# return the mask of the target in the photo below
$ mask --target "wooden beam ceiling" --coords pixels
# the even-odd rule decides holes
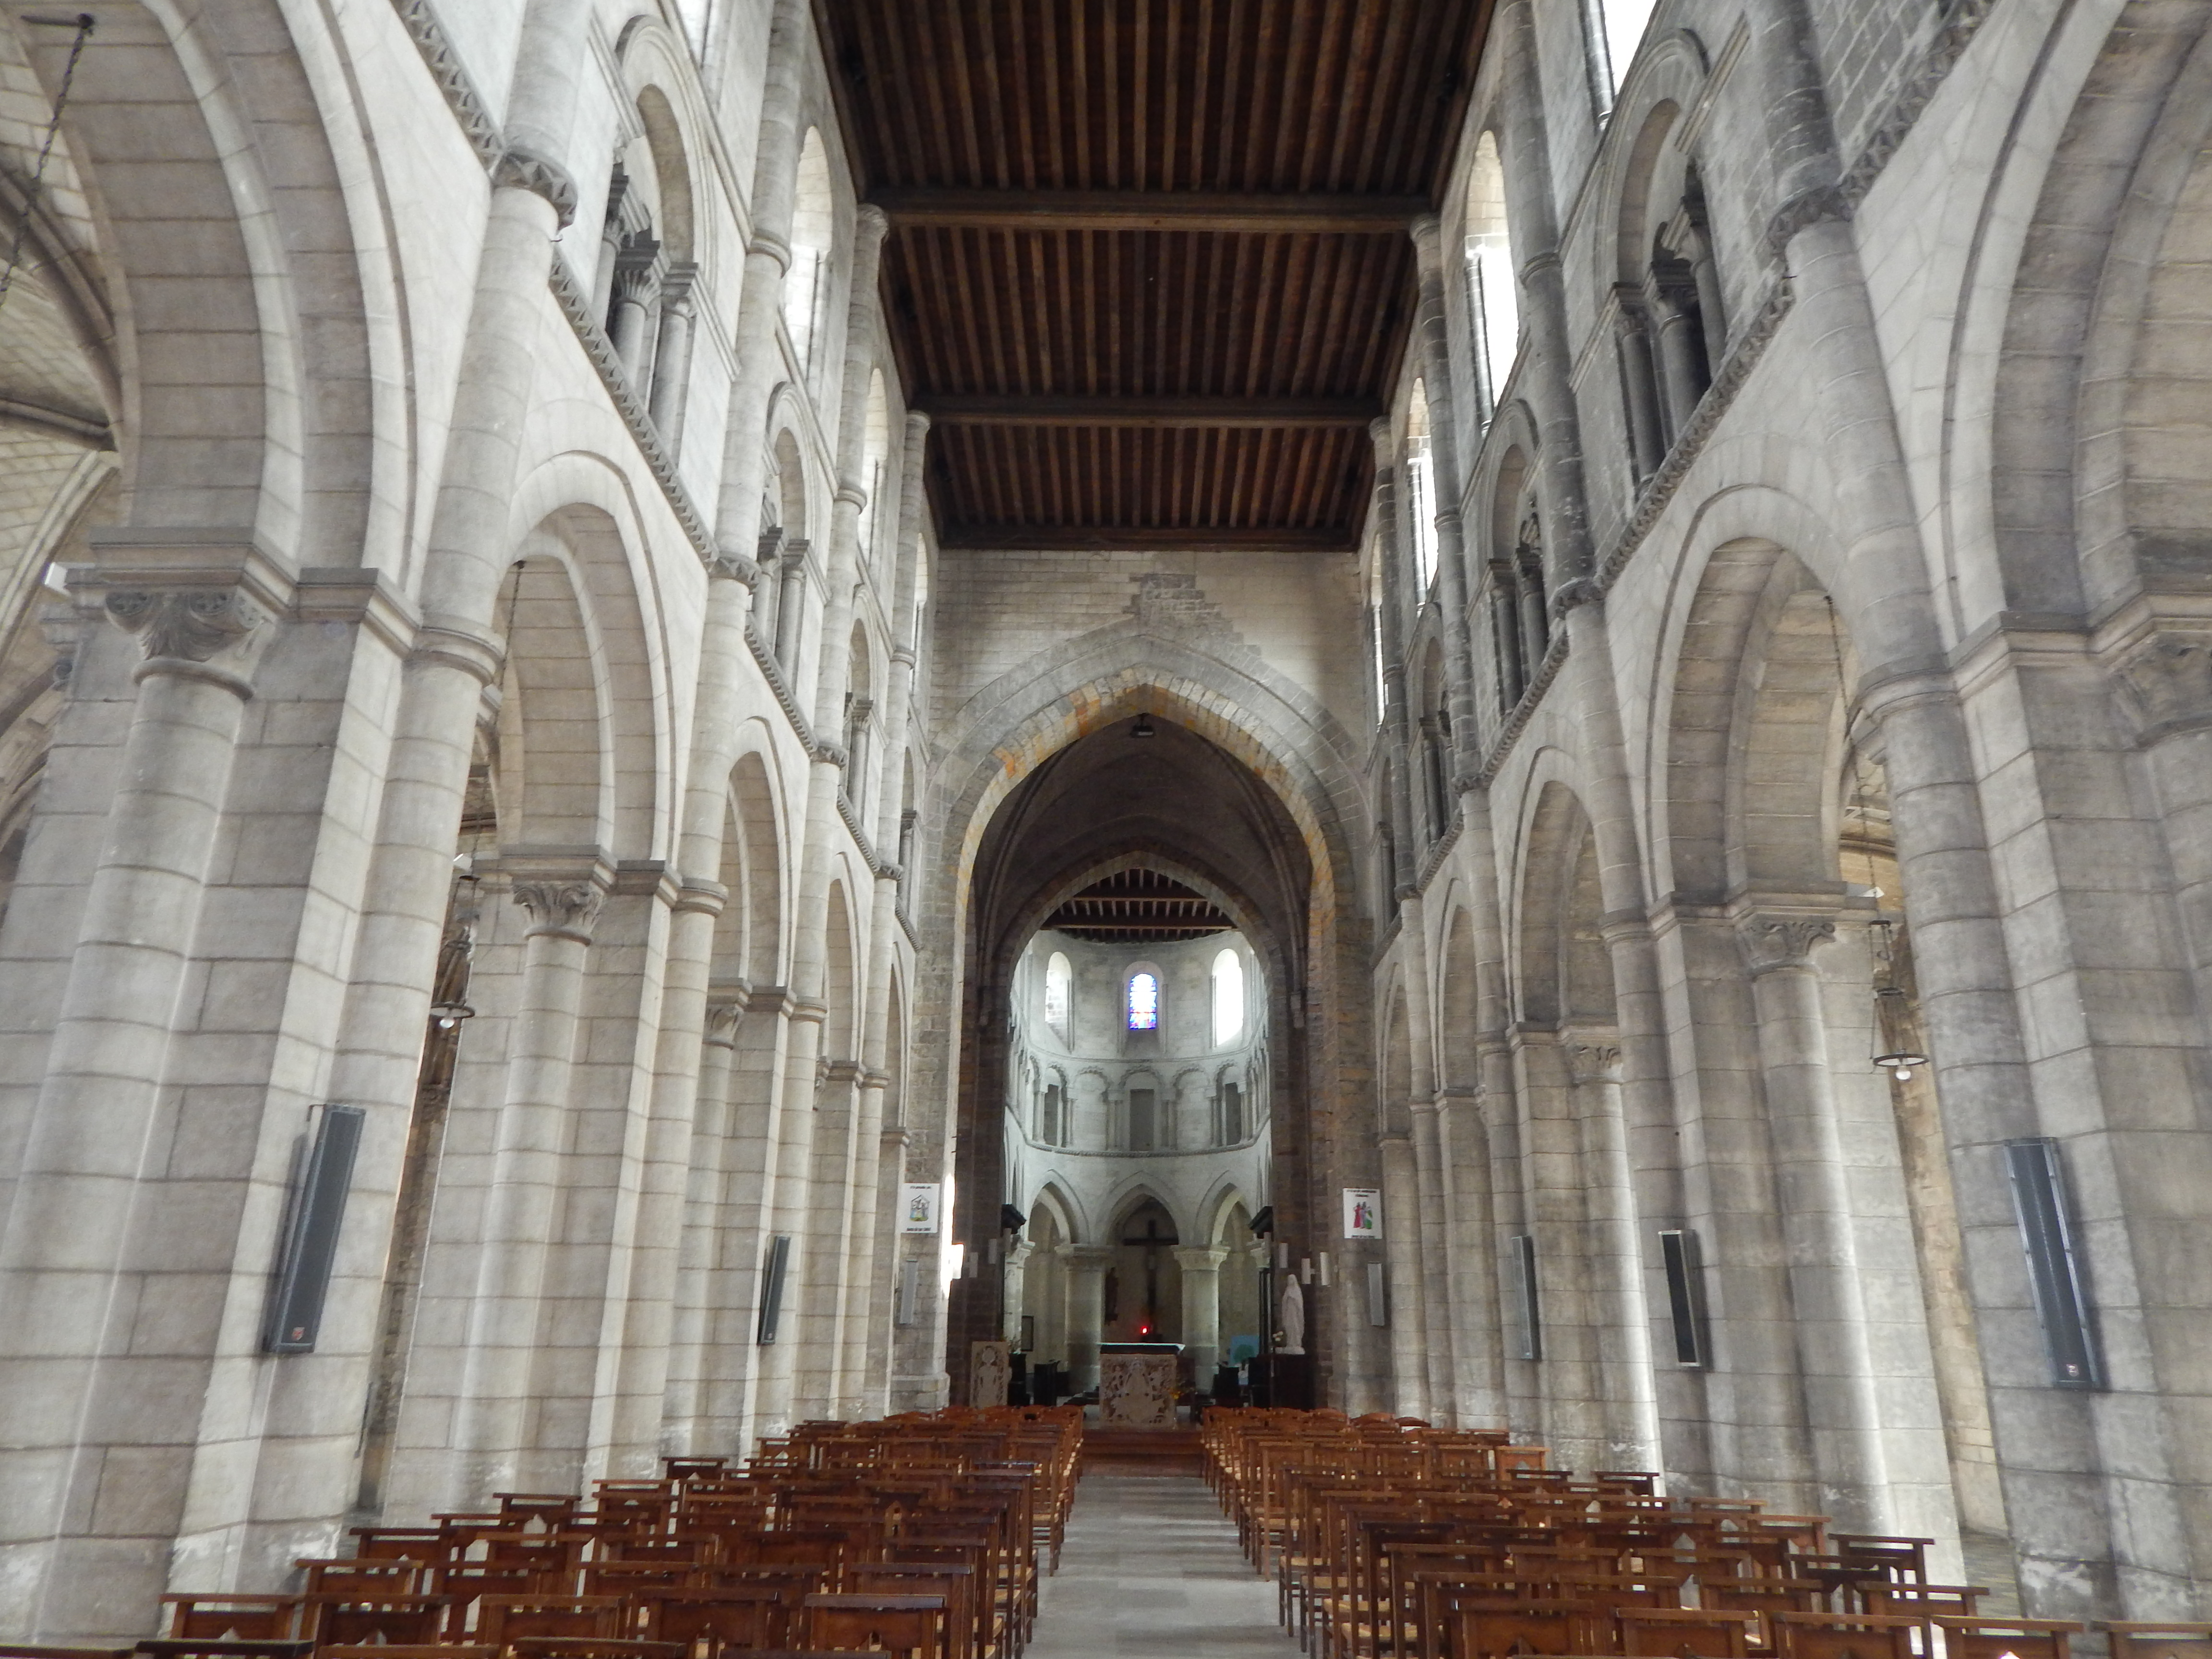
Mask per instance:
[[[930,488],[943,543],[963,548],[1341,550],[1357,543],[1372,461],[1364,426],[1382,410],[1411,330],[1416,270],[1407,227],[1443,191],[1487,26],[1490,0],[817,0],[863,191],[891,217],[883,277],[892,340],[912,401],[933,416]]]
[[[1042,191],[886,188],[872,196],[896,228],[1019,230],[1208,230],[1222,234],[1403,235],[1410,221],[1429,210],[1425,197],[1279,194],[1246,195],[1222,191]]]

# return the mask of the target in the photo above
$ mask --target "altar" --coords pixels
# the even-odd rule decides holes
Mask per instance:
[[[1174,1427],[1176,1423],[1175,1398],[1180,1360],[1180,1349],[1173,1344],[1104,1344],[1101,1350],[1099,1400],[1101,1425],[1121,1427]]]

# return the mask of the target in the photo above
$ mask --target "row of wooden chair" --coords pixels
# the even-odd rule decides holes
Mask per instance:
[[[571,1494],[501,1494],[490,1511],[435,1516],[428,1527],[355,1528],[353,1557],[301,1559],[298,1587],[279,1594],[177,1594],[167,1597],[169,1628],[143,1659],[717,1659],[720,1654],[886,1651],[917,1659],[1018,1659],[1035,1625],[1040,1548],[1056,1553],[1080,1456],[1080,1412],[1020,1408],[907,1414],[875,1423],[805,1425],[742,1465],[720,1458],[671,1458],[659,1480],[599,1480],[590,1503]]]
[[[2068,1659],[2077,1622],[1984,1616],[1984,1588],[1930,1583],[1925,1540],[1838,1534],[1822,1516],[1775,1514],[1754,1501],[1667,1498],[1649,1472],[1601,1472],[1585,1480],[1547,1468],[1542,1449],[1515,1444],[1504,1431],[1443,1431],[1413,1419],[1261,1410],[1208,1414],[1203,1437],[1207,1476],[1257,1571],[1276,1578],[1280,1619],[1306,1649],[1337,1659],[1509,1659],[1512,1656],[1648,1656],[1650,1659]],[[2109,1625],[2112,1659],[2212,1659],[2212,1624]]]

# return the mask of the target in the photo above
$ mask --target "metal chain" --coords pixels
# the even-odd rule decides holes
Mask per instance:
[[[35,166],[26,187],[22,209],[4,265],[0,267],[0,309],[3,309],[21,262],[23,250],[76,70],[86,45],[97,24],[90,13],[80,13],[73,21],[76,33]],[[62,21],[26,18],[24,22],[58,25]]]

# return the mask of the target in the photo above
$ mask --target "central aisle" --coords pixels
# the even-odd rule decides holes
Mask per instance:
[[[1072,1514],[1059,1572],[1045,1580],[1036,1632],[1026,1659],[1098,1659],[1101,1656],[1173,1655],[1177,1659],[1283,1659],[1297,1650],[1276,1623],[1276,1588],[1255,1575],[1237,1548],[1234,1528],[1197,1478],[1092,1475],[1082,1479]]]

